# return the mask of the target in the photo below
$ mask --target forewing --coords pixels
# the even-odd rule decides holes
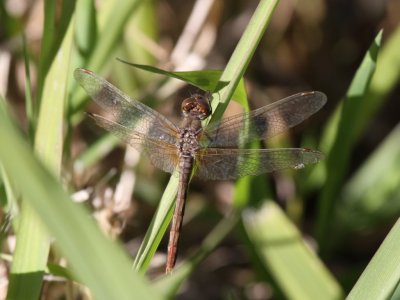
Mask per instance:
[[[83,69],[76,69],[74,73],[75,78],[95,102],[101,106],[104,110],[112,115],[112,121],[129,130],[133,130],[138,134],[147,135],[149,139],[160,140],[172,144],[176,144],[176,137],[177,127],[171,122],[163,116],[147,106],[131,98],[111,84],[91,71]]]
[[[265,149],[233,149],[207,148],[199,151],[196,157],[196,163],[197,169],[196,176],[209,180],[230,180],[249,175],[257,175],[289,168],[296,169],[302,168],[308,164],[314,164],[321,160],[324,156],[321,152],[309,149],[295,148]]]
[[[203,132],[201,138],[200,143],[202,147],[213,147],[217,148],[224,147],[233,147],[243,145],[255,140],[263,140],[278,134],[300,123],[319,110],[326,102],[326,96],[320,92],[315,91],[313,92],[304,92],[293,95],[271,104],[249,112],[238,114],[228,118],[223,119],[219,122],[209,124]]]
[[[126,143],[148,156],[153,164],[157,167],[169,173],[173,173],[178,161],[177,149],[174,145],[158,140],[153,139],[148,136],[117,123],[95,114],[89,114],[96,122],[100,126],[114,134]]]

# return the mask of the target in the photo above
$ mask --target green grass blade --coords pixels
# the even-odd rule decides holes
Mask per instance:
[[[35,117],[33,113],[33,101],[31,85],[29,59],[28,52],[26,46],[26,38],[24,34],[22,40],[24,57],[25,71],[25,105],[26,115],[28,122],[28,130],[29,138],[31,138],[33,143],[34,130],[36,122]]]
[[[132,34],[125,35],[123,45],[122,57],[132,61],[138,61],[144,64],[154,64],[157,60],[151,50],[146,45],[147,42],[154,43],[156,44],[159,39],[159,33],[160,29],[159,16],[157,9],[157,2],[151,1],[143,1],[134,14],[131,15],[126,27],[126,32],[134,33],[135,39],[132,39]],[[146,85],[153,80],[153,76],[151,76],[136,78],[140,84],[144,84]],[[148,41],[144,43],[143,39]],[[122,67],[122,65],[118,63],[118,65]]]
[[[74,170],[80,173],[85,172],[86,169],[96,163],[114,149],[121,141],[110,134],[106,134],[88,148],[83,151],[76,159],[74,163]],[[152,32],[156,26],[155,21],[153,17],[154,3],[148,1],[143,3],[130,17],[125,29],[127,32],[131,26],[137,30],[139,27],[148,37],[156,34]],[[148,84],[153,79],[140,74],[139,81],[131,69],[118,62],[113,67],[111,76],[114,78],[114,82],[118,82],[119,87],[128,94],[137,93],[135,85],[139,84]],[[140,41],[136,42],[129,38],[120,48],[118,52],[124,52],[123,56],[133,57],[133,59],[143,62],[150,63],[154,60],[148,53],[140,43]],[[94,42],[88,44],[86,36],[95,29],[89,30],[89,27],[95,26],[90,22],[86,21],[87,18],[95,18],[91,16],[92,12],[91,6],[87,4],[87,0],[84,0],[85,4],[82,10],[89,11],[82,15],[80,23],[88,32],[84,34],[80,33],[82,41],[78,47],[86,49],[84,52],[84,57],[87,57],[91,51],[91,45],[94,45]],[[84,65],[84,62],[73,65]],[[77,29],[77,34],[82,31]],[[89,39],[95,39],[91,35]],[[125,49],[129,47],[129,51]]]
[[[321,196],[319,203],[316,234],[322,253],[326,251],[326,242],[329,238],[327,234],[329,229],[334,203],[338,196],[338,192],[343,179],[346,173],[352,147],[360,133],[360,126],[366,122],[370,116],[364,110],[367,106],[364,102],[371,79],[374,73],[382,36],[382,31],[376,37],[373,43],[364,58],[349,88],[342,106],[338,111],[340,118],[333,118],[338,120],[338,124],[330,123],[337,126],[336,130],[327,129],[327,131],[335,133],[335,137],[331,148],[327,154],[326,164],[327,178]]]
[[[69,60],[72,44],[72,25],[68,31],[52,65],[46,77],[45,84],[43,91],[43,98],[38,119],[37,130],[35,138],[35,150],[49,170],[58,177],[61,172],[62,151],[63,137],[62,133],[63,123],[64,101],[66,98],[66,91],[68,74]],[[34,299],[38,298],[41,287],[42,278],[47,262],[48,255],[50,247],[50,241],[47,233],[29,203],[24,200],[21,207],[21,222],[17,234],[17,242],[11,272],[10,286],[7,297],[9,299]],[[29,276],[22,276],[28,273],[32,274]]]
[[[40,57],[38,75],[38,87],[36,97],[37,102],[35,108],[40,109],[40,101],[42,98],[42,89],[44,86],[44,81],[51,66],[69,25],[75,6],[75,1],[63,1],[60,10],[62,13],[60,18],[56,17],[57,3],[52,0],[46,0],[44,3],[44,21],[43,30],[42,47]],[[35,111],[36,116],[37,111]]]
[[[223,71],[219,70],[210,70],[188,71],[168,71],[148,65],[130,63],[120,59],[117,59],[121,62],[130,66],[153,73],[166,76],[180,80],[181,80],[204,91],[217,93],[224,87],[229,83],[220,81]],[[236,88],[233,94],[232,99],[238,101],[242,106],[247,107],[247,97],[243,78],[241,78],[239,83]]]
[[[218,91],[217,87],[220,78],[222,74],[222,71],[216,70],[207,70],[195,71],[181,72],[183,71],[176,72],[168,71],[157,68],[152,66],[139,64],[130,63],[121,59],[117,59],[121,62],[130,66],[150,72],[170,77],[184,81],[191,85],[195,86],[205,91]],[[225,82],[218,87],[219,89],[228,84],[229,83]]]
[[[88,57],[94,48],[97,40],[96,12],[94,5],[94,1],[90,0],[79,0],[76,5],[76,17],[75,21],[78,26],[75,27],[75,41],[81,63],[83,62],[84,58]]]
[[[398,220],[385,239],[353,288],[347,298],[348,299],[374,299],[378,300],[382,299],[390,299],[399,283],[400,279],[400,223]]]
[[[220,119],[228,103],[235,91],[259,42],[263,35],[267,25],[271,19],[272,13],[278,2],[279,1],[267,1],[265,0],[260,2],[243,35],[237,46],[220,79],[221,82],[230,82],[217,93],[212,95],[213,99],[219,99],[219,103],[213,102],[213,110],[218,116],[212,116],[212,120]],[[146,270],[149,262],[154,254],[166,230],[171,219],[178,182],[177,177],[173,176],[170,181],[162,198],[159,207],[147,232],[144,240],[135,259],[134,267],[142,272]]]
[[[80,67],[84,66],[87,59],[93,51],[95,47],[98,36],[98,32],[96,18],[96,14],[95,5],[93,0],[80,0],[76,2],[75,17],[74,46],[71,58],[71,65],[75,67]],[[73,79],[69,84],[69,93],[75,90],[77,86],[76,82]],[[69,102],[68,105],[72,105]]]
[[[44,85],[44,80],[46,76],[47,72],[52,60],[51,53],[52,52],[55,38],[55,16],[56,2],[54,1],[48,0],[44,2],[44,18],[43,35],[41,49],[39,64],[38,77],[38,88],[36,98],[39,102],[41,98],[42,89]],[[36,109],[35,114],[36,115],[40,106],[40,103],[36,103],[38,104],[34,108]]]
[[[342,237],[350,235],[356,231],[364,230],[371,230],[376,226],[391,219],[396,218],[400,212],[400,194],[399,190],[400,182],[400,125],[398,125],[386,138],[382,143],[354,175],[347,183],[344,188],[341,196],[342,200],[341,205],[337,208],[338,220],[335,230],[336,234]]]
[[[104,26],[99,34],[102,38],[97,41],[96,46],[87,63],[87,68],[94,70],[100,70],[108,59],[111,63],[113,58],[109,56],[118,43],[118,39],[122,37],[123,30],[126,23],[134,12],[143,1],[144,0],[129,0],[127,1],[113,1],[113,7],[109,10],[104,13],[106,13]]]
[[[255,210],[251,209],[245,211],[243,221],[244,227],[261,261],[264,265],[263,267],[268,269],[282,291],[288,299],[342,299],[342,292],[340,287],[332,276],[315,254],[309,248],[302,239],[301,234],[285,216],[278,206],[274,202],[270,201],[265,203],[262,208]]]
[[[223,87],[218,94],[213,95],[213,99],[219,99],[218,103],[213,103],[213,110],[214,112],[211,121],[219,120],[222,116],[228,104],[234,93],[239,82],[243,76],[252,57],[272,17],[272,15],[279,1],[275,0],[270,1],[262,0],[259,4],[244,32],[227,65],[220,79],[221,83],[229,82],[229,84]]]
[[[102,234],[93,220],[83,208],[73,203],[56,180],[35,158],[28,144],[24,142],[20,134],[11,123],[5,112],[2,108],[0,114],[0,139],[7,142],[7,147],[0,147],[0,161],[8,175],[17,185],[25,201],[29,202],[48,231],[55,238],[58,248],[66,258],[78,279],[88,286],[96,299],[104,300],[115,299],[123,300],[140,299],[162,299],[146,283],[143,278],[134,273],[130,268],[131,261],[119,246],[109,240]],[[27,270],[24,274],[10,275],[27,278],[35,274]],[[32,299],[29,294],[24,299]]]
[[[129,0],[125,1],[114,1],[107,5],[112,5],[111,8],[104,12],[104,26],[100,26],[99,34],[102,38],[97,40],[97,42],[92,52],[86,59],[87,59],[86,63],[80,67],[85,67],[93,71],[98,72],[108,63],[114,63],[114,60],[111,54],[118,44],[118,40],[121,38],[124,27],[129,18],[138,7],[144,0]],[[73,114],[80,111],[81,107],[86,103],[87,96],[82,89],[76,89],[76,91],[73,95],[71,101],[71,109],[70,113]],[[88,26],[86,21],[83,25],[77,24],[78,27],[83,26]]]
[[[73,21],[65,36],[64,40],[59,50],[46,78],[43,93],[35,138],[35,151],[52,172],[58,176],[61,171],[62,151],[63,137],[62,133],[63,129],[63,121],[64,109],[68,83],[71,73],[69,69],[73,37]]]
[[[372,116],[373,113],[377,111],[391,91],[396,87],[400,79],[400,73],[398,69],[400,65],[400,51],[398,51],[400,42],[400,27],[398,26],[395,32],[391,34],[389,39],[385,43],[379,55],[379,58],[375,73],[371,81],[370,88],[367,95],[366,105],[367,105],[366,109],[367,115],[366,119],[364,120],[364,124],[368,122]]]

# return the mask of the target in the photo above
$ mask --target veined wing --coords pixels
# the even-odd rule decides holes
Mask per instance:
[[[156,140],[148,136],[117,123],[107,119],[99,115],[91,114],[90,115],[96,122],[100,126],[116,135],[126,143],[148,156],[153,164],[157,167],[169,173],[173,173],[178,163],[178,155],[176,146],[160,140]]]
[[[111,84],[91,71],[83,69],[76,69],[74,73],[75,78],[95,102],[101,106],[105,111],[111,113],[113,117],[112,121],[129,130],[134,130],[138,134],[146,135],[151,139],[158,140],[172,144],[176,143],[177,126],[163,116],[147,106],[131,98]],[[117,133],[118,128],[114,128],[113,132],[121,136],[121,133]]]
[[[320,92],[314,91],[300,93],[293,95],[271,104],[252,111],[236,115],[223,119],[219,122],[209,124],[202,133],[200,144],[203,147],[219,148],[222,147],[233,147],[243,145],[255,140],[262,140],[278,134],[300,123],[319,110],[326,102],[326,95]]]
[[[211,148],[205,148],[198,151],[196,158],[196,163],[197,169],[196,176],[209,180],[230,180],[249,175],[257,175],[265,173],[289,168],[298,169],[302,168],[307,164],[314,164],[325,157],[321,152],[309,149],[295,148],[263,149],[233,149]]]

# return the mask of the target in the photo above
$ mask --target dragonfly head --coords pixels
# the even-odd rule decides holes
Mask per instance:
[[[199,94],[195,94],[190,97],[183,100],[181,107],[182,112],[185,117],[189,117],[196,118],[200,120],[203,120],[210,116],[212,111],[210,104],[207,97],[204,96]]]

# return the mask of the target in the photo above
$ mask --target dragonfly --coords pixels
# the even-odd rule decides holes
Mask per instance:
[[[314,164],[323,159],[324,155],[320,151],[302,148],[250,149],[242,147],[253,141],[266,139],[281,133],[303,121],[322,108],[328,99],[322,92],[314,91],[298,93],[273,103],[251,111],[237,114],[209,124],[203,128],[201,122],[213,114],[208,97],[200,94],[194,94],[182,101],[181,110],[183,117],[180,125],[175,124],[159,113],[142,103],[133,99],[105,80],[91,71],[79,68],[74,71],[75,78],[93,100],[109,114],[108,118],[95,114],[90,114],[97,124],[117,136],[126,143],[145,154],[155,166],[169,173],[178,174],[179,181],[174,213],[170,230],[166,267],[167,274],[172,272],[176,263],[180,233],[188,190],[188,186],[192,171],[195,167],[195,176],[207,180],[232,180],[249,175],[257,175],[289,168],[299,169],[308,164]]]

